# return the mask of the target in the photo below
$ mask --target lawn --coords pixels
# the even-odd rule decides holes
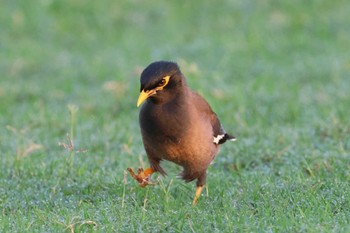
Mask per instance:
[[[350,232],[350,2],[346,0],[275,1],[271,0],[175,1],[150,1],[36,0],[3,0],[0,10],[0,232]],[[186,183],[176,178],[181,168],[169,163],[163,163],[169,175],[164,178],[154,175],[157,185],[142,189],[125,171],[129,167],[147,166],[148,162],[141,141],[136,103],[139,92],[139,74],[148,64],[157,60],[170,60],[178,62],[191,87],[205,97],[219,116],[226,130],[237,137],[237,142],[226,143],[208,171],[207,188],[196,206],[191,205],[195,187],[195,183]]]

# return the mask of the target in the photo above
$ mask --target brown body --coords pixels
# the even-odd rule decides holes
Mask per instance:
[[[187,181],[198,179],[198,185],[204,185],[206,170],[218,152],[220,145],[213,144],[213,131],[212,122],[216,116],[204,99],[184,86],[184,91],[171,102],[160,104],[153,103],[151,99],[144,104],[140,112],[140,124],[144,146],[148,156],[152,169],[159,172],[164,175],[164,171],[160,166],[159,162],[164,159],[176,163],[184,168],[181,177]],[[158,120],[161,115],[166,121]],[[182,105],[173,104],[180,101]]]

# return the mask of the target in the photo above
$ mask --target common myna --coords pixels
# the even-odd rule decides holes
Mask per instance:
[[[159,61],[151,64],[142,72],[140,80],[141,86],[137,106],[139,106],[144,103],[140,110],[139,119],[144,147],[146,151],[150,164],[150,168],[144,170],[140,167],[136,175],[130,167],[128,169],[132,176],[144,187],[150,183],[150,177],[153,172],[158,172],[163,175],[167,174],[160,165],[161,160],[167,160],[175,163],[183,167],[180,177],[187,182],[197,180],[197,186],[193,204],[195,204],[200,196],[203,186],[206,181],[206,170],[217,154],[219,150],[220,145],[229,140],[233,142],[236,138],[226,133],[221,124],[218,118],[204,98],[194,92],[187,86],[185,78],[176,63],[164,61]]]

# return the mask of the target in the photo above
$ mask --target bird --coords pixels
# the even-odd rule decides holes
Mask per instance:
[[[139,123],[144,147],[151,167],[146,169],[139,168],[137,174],[130,168],[127,169],[133,178],[138,181],[141,187],[153,184],[150,180],[151,175],[156,171],[165,177],[166,173],[161,166],[161,161],[164,160],[170,161],[184,168],[179,175],[184,181],[189,182],[196,180],[196,190],[192,205],[196,204],[202,192],[203,187],[206,183],[207,170],[209,166],[218,153],[221,145],[227,141],[234,141],[237,139],[226,132],[221,124],[217,115],[203,97],[191,90],[186,81],[186,77],[182,73],[177,63],[170,61],[156,61],[147,66],[141,73],[140,82],[140,93],[137,102],[137,107],[141,106],[139,113]]]

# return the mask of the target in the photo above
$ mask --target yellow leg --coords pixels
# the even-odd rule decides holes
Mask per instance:
[[[204,186],[197,186],[195,195],[192,205],[195,205],[197,202],[201,194],[203,187]]]
[[[155,171],[151,168],[148,168],[144,170],[144,174],[145,176],[149,176],[153,174],[154,172]]]

